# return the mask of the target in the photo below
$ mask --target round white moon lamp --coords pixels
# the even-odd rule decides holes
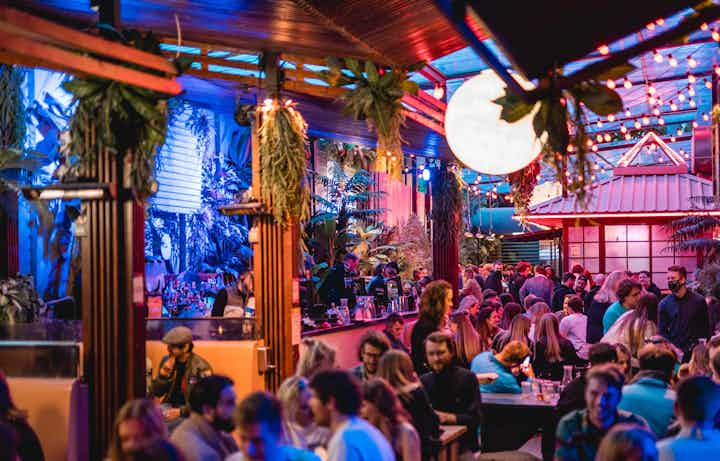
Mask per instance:
[[[491,175],[505,175],[522,169],[534,160],[540,152],[541,145],[536,139],[532,125],[534,111],[515,123],[508,123],[500,119],[502,107],[492,101],[504,95],[504,83],[494,72],[487,70],[464,82],[453,94],[447,106],[445,117],[445,128],[448,144],[457,158],[468,167],[478,172]],[[527,82],[521,82],[521,86],[533,85]]]

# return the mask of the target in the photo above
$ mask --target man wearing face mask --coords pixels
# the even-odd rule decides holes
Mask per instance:
[[[671,266],[668,270],[668,287],[673,294],[665,297],[659,304],[659,314],[658,333],[667,339],[684,353],[683,362],[689,361],[693,347],[702,339],[708,338],[710,334],[708,311],[705,299],[700,295],[689,290],[686,285],[687,281],[687,272],[683,266]]]
[[[238,451],[237,445],[231,434],[234,429],[233,415],[236,405],[236,397],[232,380],[224,376],[212,375],[201,379],[194,385],[190,393],[189,400],[191,415],[176,428],[171,437],[172,442],[181,450],[187,460],[192,461],[223,461],[230,455]]]
[[[188,327],[174,327],[161,339],[168,347],[168,355],[161,360],[156,378],[152,380],[151,389],[153,396],[160,398],[163,406],[165,419],[168,423],[177,420],[181,417],[186,417],[190,414],[187,405],[191,389],[197,381],[212,374],[212,368],[206,360],[193,352],[192,333]]]

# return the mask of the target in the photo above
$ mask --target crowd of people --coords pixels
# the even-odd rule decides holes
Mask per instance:
[[[481,268],[463,268],[459,303],[455,304],[452,284],[440,279],[425,284],[420,292],[419,317],[411,326],[398,314],[387,316],[384,330],[368,330],[357,343],[358,365],[346,371],[337,367],[335,350],[319,339],[305,338],[295,374],[284,381],[275,395],[258,391],[237,402],[233,380],[213,373],[211,366],[193,351],[191,331],[180,326],[163,337],[169,352],[148,384],[148,399],[129,401],[119,410],[108,460],[138,460],[435,460],[440,452],[443,426],[464,426],[466,430],[458,441],[461,460],[483,455],[482,425],[493,421],[483,421],[483,393],[523,394],[524,382],[543,379],[562,383],[551,424],[542,426],[543,453],[558,460],[670,460],[711,459],[720,448],[720,335],[715,334],[713,303],[688,288],[686,270],[676,265],[667,270],[669,292],[664,297],[646,274],[617,271],[601,278],[576,266],[557,280],[547,267],[518,263],[511,273],[501,262]],[[22,413],[13,405],[6,382],[0,378],[0,433],[3,449],[16,454],[12,460],[42,459],[42,449]]]

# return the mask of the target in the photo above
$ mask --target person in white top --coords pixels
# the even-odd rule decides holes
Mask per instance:
[[[578,356],[584,360],[588,360],[589,346],[586,341],[587,333],[587,317],[583,312],[583,301],[579,296],[571,295],[566,298],[564,306],[565,315],[559,323],[559,328],[560,334],[569,340],[573,345]]]
[[[660,461],[693,461],[717,459],[720,452],[720,431],[713,427],[715,417],[720,409],[720,386],[707,377],[703,376],[694,376],[681,381],[677,389],[677,395],[674,407],[681,429],[677,436],[661,440],[657,444]]]
[[[332,435],[328,444],[327,461],[396,461],[393,449],[383,434],[371,424],[358,416],[362,400],[361,393],[358,380],[349,373],[341,370],[326,370],[318,373],[311,379],[310,386],[312,396],[310,402],[316,424],[329,427]]]

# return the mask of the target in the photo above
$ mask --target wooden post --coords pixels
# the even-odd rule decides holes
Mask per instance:
[[[461,210],[453,210],[453,212],[444,214],[449,219],[454,220],[453,224],[441,222],[436,218],[434,212],[432,221],[433,235],[432,245],[433,249],[433,275],[434,279],[443,279],[447,281],[452,285],[456,301],[458,301],[459,279],[458,267],[459,257],[458,236],[456,231],[448,235],[438,239],[438,227],[452,227],[456,229],[459,223]],[[443,161],[436,174],[434,175],[432,187],[433,191],[443,190],[440,186],[443,181],[451,180],[448,161]],[[432,204],[433,210],[438,202],[435,197],[435,192],[433,192],[433,202]]]
[[[294,302],[299,302],[293,294],[298,288],[299,229],[296,222],[284,229],[270,215],[262,215],[255,218],[259,240],[254,250],[253,261],[255,281],[255,294],[257,318],[262,332],[265,346],[269,348],[270,362],[275,364],[275,369],[267,372],[265,381],[267,390],[275,392],[283,380],[294,373],[295,365],[293,358],[293,331],[300,328],[299,319],[297,325],[293,325]],[[252,127],[252,186],[255,196],[259,197],[261,186],[259,147],[260,141],[258,131],[260,119],[258,114]],[[270,98],[278,98],[278,53],[265,53],[266,89]]]
[[[19,246],[18,223],[18,199],[15,193],[9,192],[0,193],[0,199],[4,203],[3,208],[0,212],[0,278],[15,276],[19,271]]]
[[[129,196],[127,191],[115,199],[84,202],[81,229],[82,281],[83,353],[85,378],[89,386],[89,419],[91,423],[90,446],[90,459],[104,459],[113,430],[113,424],[116,413],[127,400],[145,396],[145,334],[143,300],[144,211]],[[130,170],[127,155],[125,165],[119,162],[116,155],[108,151],[101,151],[86,175],[101,182],[129,185]]]

